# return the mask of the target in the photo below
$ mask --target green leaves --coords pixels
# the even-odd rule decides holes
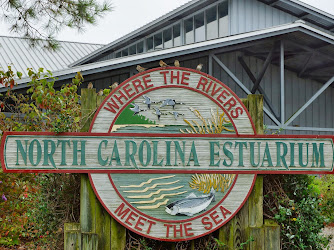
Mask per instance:
[[[40,242],[45,240],[45,244],[53,243],[57,234],[62,234],[61,230],[54,232],[52,236],[48,236],[50,231],[61,228],[61,222],[73,216],[72,212],[78,207],[80,182],[80,176],[63,174],[59,175],[12,174],[2,172],[0,167],[0,245],[11,246],[19,244],[19,240],[24,238],[24,242],[31,241]],[[41,68],[36,71],[30,68],[26,70],[30,79],[29,88],[26,94],[19,94],[10,90],[5,95],[1,95],[0,108],[0,136],[3,131],[52,131],[58,133],[72,131],[79,131],[81,127],[81,108],[79,102],[80,97],[76,91],[84,78],[79,72],[75,78],[77,81],[55,88],[55,79],[50,71]],[[10,65],[7,71],[0,71],[1,84],[11,85],[10,80],[23,75],[19,72],[14,73]],[[13,115],[9,117],[2,112],[4,108]],[[51,250],[56,247],[46,247]],[[67,213],[61,217],[57,215]],[[31,246],[35,250],[38,246]],[[5,198],[1,198],[3,194]]]
[[[313,176],[303,175],[280,175],[278,176],[268,175],[264,177],[265,183],[265,193],[266,193],[264,201],[265,206],[264,213],[267,214],[273,214],[274,219],[280,224],[281,229],[282,249],[323,249],[328,245],[329,239],[320,234],[321,231],[324,226],[325,217],[322,215],[321,211],[319,195],[315,191],[312,185],[314,178]]]
[[[2,19],[11,25],[10,30],[30,40],[30,46],[40,46],[52,50],[59,48],[59,43],[54,39],[54,35],[60,31],[66,26],[80,30],[87,24],[95,24],[97,21],[97,17],[101,17],[108,12],[111,11],[111,6],[110,2],[101,3],[97,0],[83,0],[67,1],[63,0],[45,1],[29,1],[7,0],[2,2],[1,6],[3,15]]]

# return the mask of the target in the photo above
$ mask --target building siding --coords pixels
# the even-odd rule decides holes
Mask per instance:
[[[242,33],[268,28],[279,25],[294,22],[297,18],[285,12],[272,7],[260,2],[256,0],[229,0],[228,3],[229,28],[228,35],[230,36]],[[96,57],[95,62],[108,60],[113,58],[113,52],[110,53],[100,58]],[[185,19],[194,15],[192,14],[184,18]],[[123,48],[129,47],[128,45]],[[179,22],[179,19],[175,24]],[[147,38],[150,35],[146,35]],[[161,32],[164,28],[160,30]]]
[[[289,125],[296,127],[311,127],[334,128],[334,117],[332,112],[332,108],[334,103],[334,89],[330,86]],[[307,79],[297,77],[296,73],[285,70],[285,121],[289,118],[313,96],[323,85],[323,84]],[[266,94],[271,101],[278,115],[280,112],[280,68],[274,65],[270,65],[267,70],[260,85],[264,90]],[[248,76],[239,63],[238,58],[242,53],[239,52],[220,54],[218,57],[231,71],[248,89],[252,88],[253,84]],[[246,93],[222,70],[218,64],[213,62],[213,76],[220,80],[229,87],[241,98],[246,98]],[[253,57],[244,57],[245,61],[255,76],[259,73],[263,65],[264,61]],[[283,134],[334,134],[329,132],[294,131],[293,130],[282,131]],[[269,125],[275,125],[268,116],[265,115],[264,124]]]
[[[247,32],[258,30],[275,26],[279,25],[293,22],[297,20],[297,18],[289,14],[274,8],[258,1],[254,0],[229,0],[230,31],[230,35],[234,35]]]

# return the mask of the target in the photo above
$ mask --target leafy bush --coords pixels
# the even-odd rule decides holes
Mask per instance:
[[[76,174],[41,174],[38,178],[38,183],[40,187],[39,191],[36,195],[37,200],[34,207],[31,207],[27,212],[28,218],[28,222],[23,229],[22,236],[30,236],[30,238],[38,239],[39,240],[32,243],[36,245],[42,245],[51,247],[52,250],[57,248],[62,249],[63,241],[63,227],[66,222],[79,222],[80,194],[80,175]]]
[[[325,218],[321,213],[321,200],[312,185],[314,177],[306,175],[268,175],[263,179],[265,180],[264,185],[264,212],[267,217],[276,219],[281,227],[281,233],[282,249],[323,249],[329,244],[329,238],[319,234],[324,226]]]
[[[323,216],[325,216],[327,225],[328,224],[333,224],[334,222],[334,176],[332,175],[322,175],[314,178],[312,185],[314,189],[318,192],[320,198],[320,202],[319,206],[321,207],[321,212]]]
[[[32,247],[39,245],[50,246],[54,249],[62,242],[62,227],[64,222],[71,221],[78,221],[79,215],[79,175],[61,174],[14,174],[4,173],[0,168],[0,246],[13,246],[25,241],[25,245],[33,244]],[[51,131],[56,133],[72,131],[80,131],[81,125],[87,117],[81,117],[80,97],[77,93],[78,87],[83,79],[82,75],[78,73],[71,83],[62,86],[57,90],[54,85],[55,81],[51,72],[40,69],[36,72],[28,68],[28,74],[30,78],[29,88],[26,95],[10,91],[15,85],[15,77],[22,77],[21,73],[14,74],[10,66],[7,71],[0,70],[0,83],[9,89],[5,94],[0,96],[0,137],[3,131]],[[10,118],[1,110],[11,113]]]
[[[20,240],[19,239],[22,235],[23,228],[27,225],[29,220],[27,212],[30,209],[34,206],[35,198],[34,194],[38,186],[36,183],[36,179],[34,174],[4,174],[0,169],[0,192],[1,196],[0,205],[0,245],[12,246],[19,244]]]

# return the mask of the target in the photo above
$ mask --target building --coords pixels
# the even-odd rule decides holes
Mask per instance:
[[[137,73],[136,66],[139,64],[146,68],[159,67],[159,61],[163,60],[172,66],[176,59],[180,61],[182,67],[196,68],[199,63],[203,64],[203,71],[217,78],[228,86],[241,98],[251,93],[259,93],[264,95],[265,126],[274,130],[283,129],[282,133],[293,134],[334,134],[334,116],[332,110],[334,102],[334,91],[331,85],[334,80],[334,16],[296,0],[193,0],[131,33],[111,43],[75,58],[62,68],[49,68],[59,80],[59,84],[73,77],[80,70],[85,78],[84,88],[91,81],[97,89],[109,87],[113,83],[122,81]],[[28,79],[23,77],[15,89],[26,89]],[[67,52],[78,55],[74,48]],[[50,62],[55,57],[51,55]]]

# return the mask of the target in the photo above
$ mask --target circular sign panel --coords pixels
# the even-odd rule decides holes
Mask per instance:
[[[229,88],[218,80],[206,74],[190,69],[175,67],[168,67],[149,70],[136,75],[119,85],[102,103],[92,123],[90,131],[96,133],[138,134],[146,138],[140,141],[137,139],[127,140],[119,146],[116,142],[102,154],[100,160],[106,165],[136,169],[135,173],[127,171],[108,174],[90,174],[91,184],[97,196],[104,207],[119,223],[138,234],[154,239],[169,241],[189,240],[203,236],[217,229],[229,221],[240,209],[248,197],[255,181],[256,175],[226,173],[210,171],[210,166],[228,165],[232,162],[229,143],[212,143],[207,147],[202,135],[213,137],[218,134],[243,135],[247,134],[254,135],[255,131],[248,113],[241,101]],[[210,165],[201,166],[199,156],[211,154]],[[198,136],[200,140],[187,139],[187,135]],[[218,161],[215,156],[221,155]],[[150,166],[154,166],[154,170],[150,170]],[[194,168],[201,170],[197,173]],[[104,145],[106,150],[109,145]]]

